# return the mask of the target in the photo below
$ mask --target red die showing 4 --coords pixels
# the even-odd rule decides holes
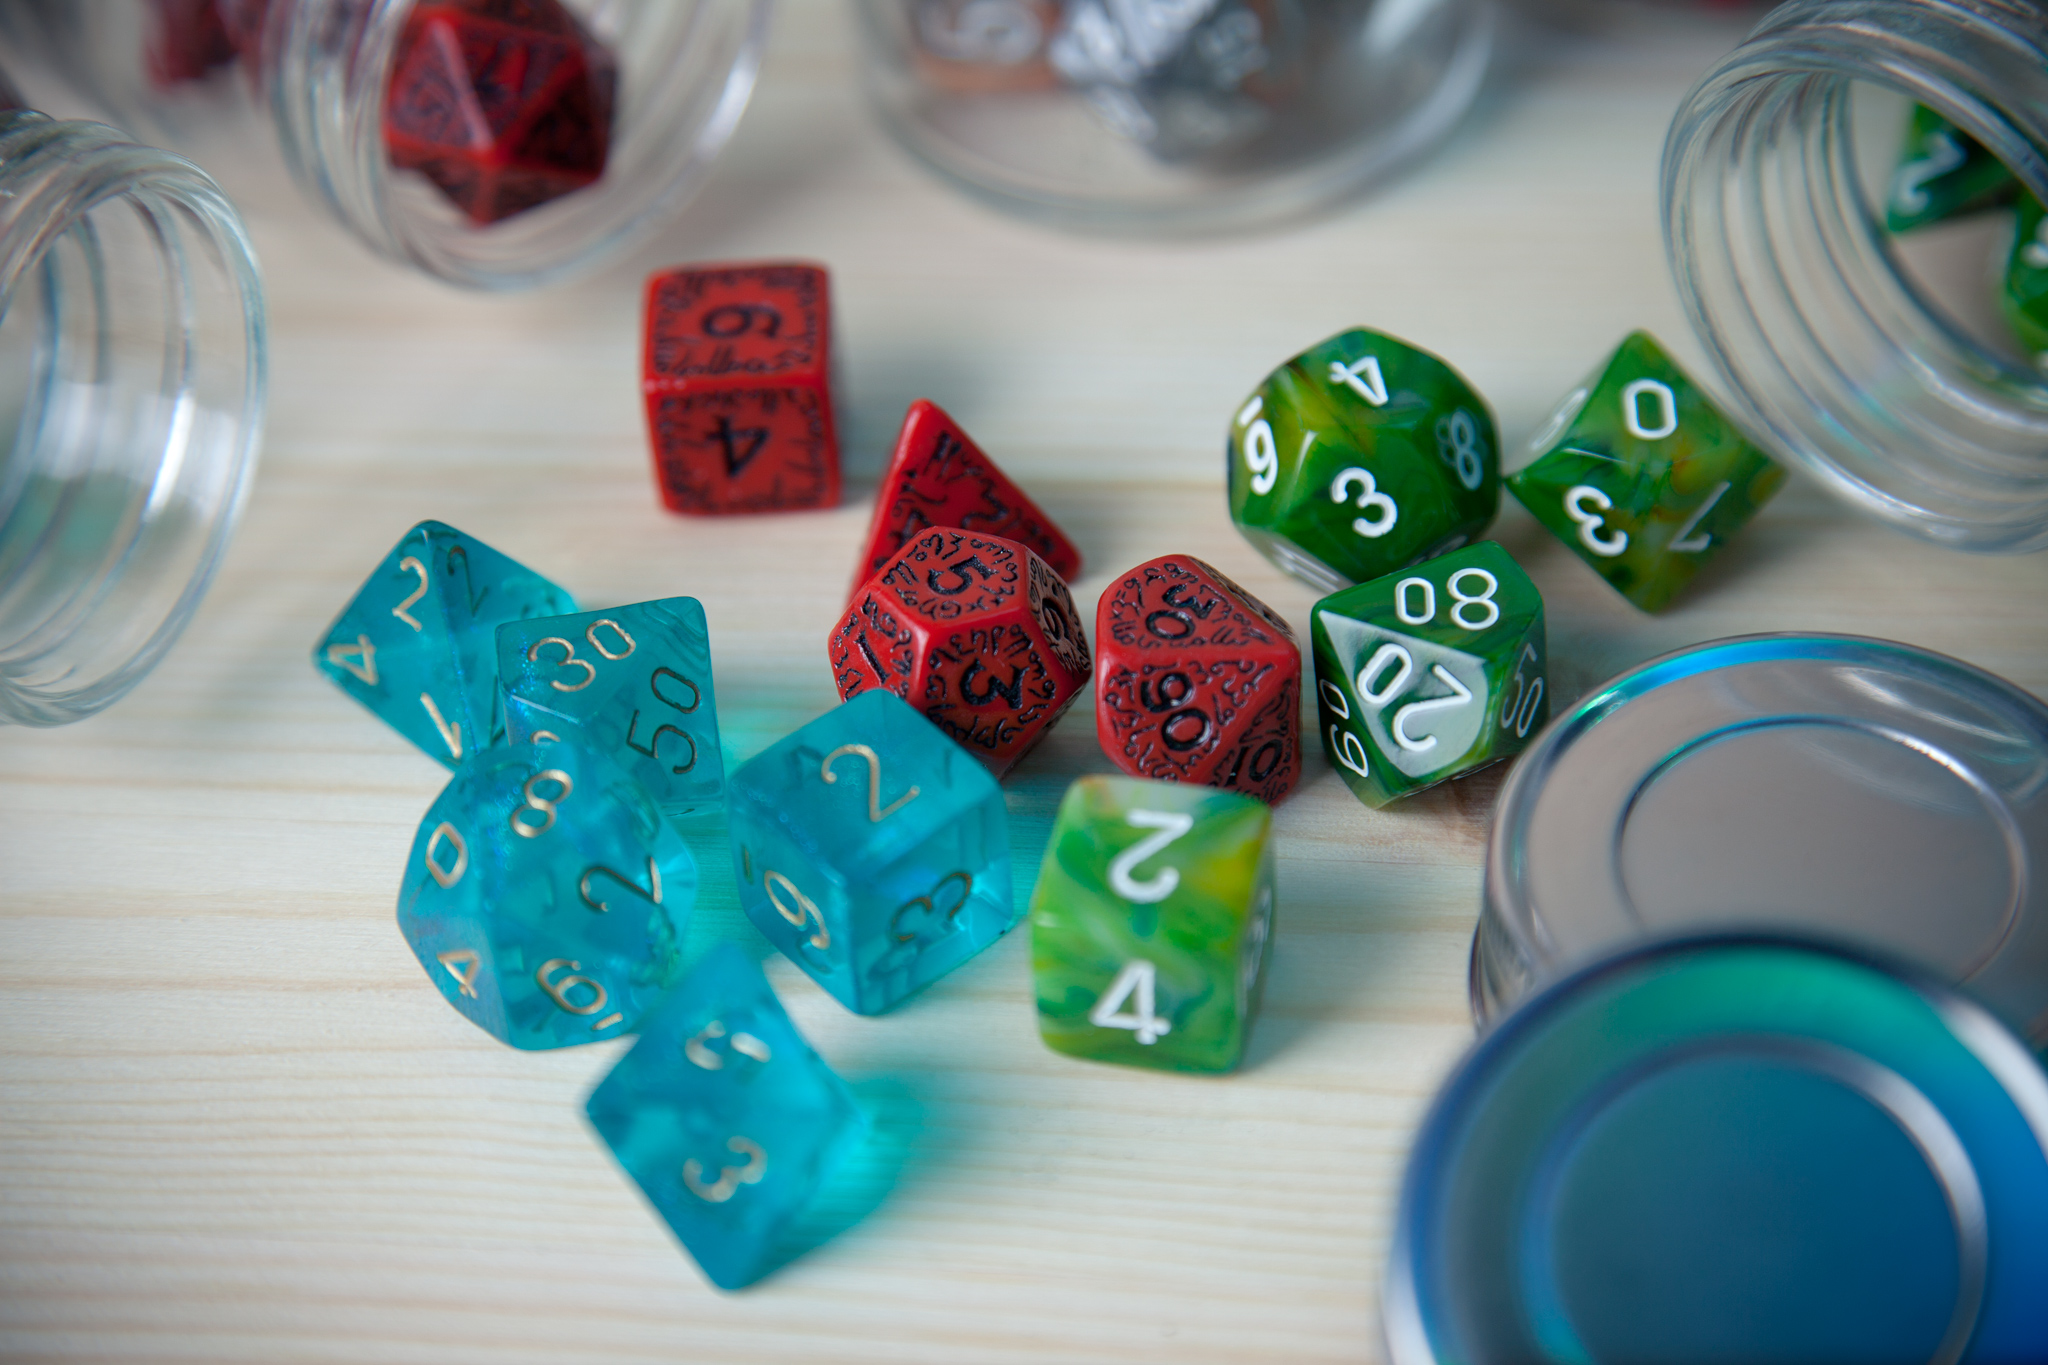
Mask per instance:
[[[664,503],[674,511],[697,514],[751,513],[832,506],[839,500],[840,475],[830,378],[829,280],[824,268],[798,263],[759,263],[687,267],[653,276],[648,284],[643,382],[655,466]]]
[[[900,695],[1001,777],[1040,740],[1088,682],[1091,657],[1068,586],[1039,555],[1013,541],[949,529],[933,529],[914,538],[862,587],[828,643],[831,662],[842,699],[879,686]]]
[[[422,172],[474,223],[485,226],[587,186],[602,176],[608,155],[616,82],[616,61],[559,0],[420,0],[405,19],[386,96],[384,141],[393,166]]]
[[[907,412],[891,463],[882,480],[864,551],[856,564],[856,591],[913,537],[931,527],[951,527],[1000,537],[1022,544],[1039,555],[1064,579],[1077,577],[1082,560],[1072,543],[1026,495],[1010,481],[942,409],[927,400],[917,400]]]
[[[1300,773],[1298,718],[1302,659],[1291,628],[1278,615],[1213,567],[1190,556],[1166,556],[1138,566],[1102,594],[1097,610],[1097,714],[1099,743],[1114,765],[1135,777],[1211,785],[1277,803],[1291,791]]]

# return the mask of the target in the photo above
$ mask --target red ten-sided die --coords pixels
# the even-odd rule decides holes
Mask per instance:
[[[1169,555],[1140,565],[1102,593],[1097,612],[1097,729],[1102,750],[1117,767],[1136,777],[1210,785],[1276,803],[1290,792],[1299,777],[1298,717],[1302,659],[1291,628],[1276,613],[1214,568],[1194,557]]]
[[[821,267],[798,263],[757,263],[688,267],[656,275],[648,281],[643,383],[655,467],[663,500],[674,511],[696,514],[754,513],[832,506],[840,499],[840,473],[831,387],[829,277]]]
[[[1001,777],[1041,739],[1089,681],[1090,656],[1078,614],[1066,584],[1039,555],[1013,541],[956,530],[935,528],[912,539],[861,589],[828,642],[830,660],[842,699],[878,686],[898,694]]]

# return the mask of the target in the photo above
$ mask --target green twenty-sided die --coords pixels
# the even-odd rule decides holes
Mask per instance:
[[[1224,1071],[1234,1067],[1242,1055],[1256,1004],[1274,904],[1269,807],[1253,798],[1200,786],[1090,775],[1073,783],[1060,806],[1032,902],[1033,964],[1041,1032],[1049,1048],[1077,1057],[1173,1070]]]
[[[2002,310],[2043,371],[2048,373],[2048,211],[2033,195],[2023,195],[2019,204],[2018,231],[2004,277],[2001,298]]]
[[[1318,726],[1326,754],[1355,795],[1373,808],[1519,752],[1547,718],[1545,630],[1541,594],[1515,561],[1497,543],[1485,542],[1326,597],[1311,612],[1311,643],[1317,682]]]
[[[1886,227],[1895,234],[2010,202],[2019,189],[2017,180],[1999,159],[1945,117],[1917,104],[1909,119],[1898,163],[1886,196]]]
[[[1384,334],[1356,328],[1323,342],[1274,371],[1236,412],[1228,435],[1226,457],[1230,512],[1239,531],[1276,566],[1327,593],[1470,542],[1490,524],[1499,503],[1498,443],[1494,421],[1479,394],[1443,360]]]
[[[1707,559],[1782,487],[1786,473],[1753,444],[1705,396],[1646,332],[1636,331],[1622,342],[1595,378],[1569,394],[1531,443],[1539,457],[1506,480],[1508,488],[1544,524],[1635,605],[1651,613],[1664,608]]]

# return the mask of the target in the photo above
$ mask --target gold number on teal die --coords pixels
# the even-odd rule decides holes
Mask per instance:
[[[1225,1071],[1238,1064],[1255,1013],[1274,900],[1270,807],[1250,797],[1182,784],[1090,776],[1073,783],[1060,806],[1032,902],[1033,967],[1042,1037],[1051,1049],[1082,1058],[1174,1070]]]
[[[1886,228],[1894,233],[1903,232],[2009,202],[2019,190],[2018,181],[1999,159],[1945,117],[1924,106],[1915,105],[1910,116],[1886,202]]]
[[[1326,755],[1356,796],[1374,807],[1517,753],[1548,718],[1543,603],[1534,584],[1499,544],[1484,542],[1324,598],[1311,611],[1311,643],[1317,680],[1318,726]]]
[[[1646,332],[1637,331],[1625,339],[1594,378],[1566,397],[1531,443],[1537,459],[1507,479],[1507,486],[1532,514],[1638,608],[1661,610],[1782,485],[1786,474],[1713,405]]]
[[[2037,365],[2048,374],[2048,214],[2041,201],[2030,195],[2021,196],[2015,244],[2005,273],[2001,298],[2002,309],[2024,345],[2034,355]]]
[[[1355,328],[1323,342],[1274,371],[1237,411],[1226,442],[1230,514],[1241,533],[1275,565],[1327,593],[1466,543],[1491,523],[1499,501],[1498,441],[1492,417],[1476,391],[1442,360],[1409,344],[1376,332]]]

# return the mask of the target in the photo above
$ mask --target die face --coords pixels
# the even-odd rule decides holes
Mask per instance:
[[[1498,437],[1484,402],[1462,378],[1436,357],[1383,334],[1355,328],[1313,348],[1272,373],[1234,418],[1226,453],[1232,519],[1247,539],[1277,566],[1327,593],[1466,543],[1485,529],[1498,509],[1499,485]]]
[[[397,910],[401,931],[444,998],[473,1022],[513,1046],[533,1051],[628,1034],[679,973],[681,939],[696,892],[697,874],[691,853],[633,781],[598,754],[558,744],[498,746],[465,762],[423,819],[407,862]]]
[[[1286,796],[1299,776],[1298,715],[1302,661],[1291,628],[1275,613],[1211,566],[1190,556],[1166,556],[1139,566],[1105,591],[1098,603],[1096,689],[1098,739],[1111,762],[1133,777],[1202,784],[1245,793],[1273,805]]]
[[[494,631],[500,623],[573,612],[576,604],[567,592],[488,546],[442,523],[430,521],[415,526],[377,567],[312,652],[316,668],[429,755],[450,768],[492,743],[504,727],[498,691]]]
[[[1925,106],[1916,105],[1909,119],[1899,159],[1886,199],[1886,228],[1897,234],[2011,201],[2019,191],[2018,181],[1997,157],[1947,119]]]
[[[824,383],[830,322],[828,280],[824,269],[799,263],[760,263],[690,267],[655,275],[648,283],[644,382],[650,387],[676,387],[693,380],[734,378]]]
[[[730,834],[742,908],[763,935],[855,1013],[876,1014],[957,966],[1005,933],[1015,920],[1008,867],[1007,816],[999,787],[979,763],[896,696],[879,690],[864,693],[780,740],[734,773],[730,801]]]
[[[1037,556],[1011,541],[953,530],[932,530],[913,539],[857,595],[828,643],[830,659],[841,697],[850,698],[872,687],[896,693],[1001,777],[1040,740],[1089,680],[1091,660],[1079,617],[1065,583]]]
[[[1318,701],[1318,727],[1327,757],[1356,796],[1375,807],[1519,752],[1548,718],[1544,619],[1540,593],[1512,558],[1496,543],[1484,542],[1325,598],[1313,609],[1311,631]]]
[[[1073,579],[1082,568],[1079,553],[1057,526],[988,458],[941,408],[923,399],[909,406],[890,467],[882,479],[866,543],[856,567],[855,589],[881,570],[915,535],[933,528],[953,528],[1001,537],[1028,547],[1064,579]]]
[[[2021,196],[2014,248],[2007,266],[2001,293],[2001,307],[2023,344],[2033,353],[2038,367],[2048,374],[2048,215],[2041,202],[2030,195]]]
[[[1635,332],[1625,339],[1596,379],[1568,397],[1531,445],[1544,453],[1508,479],[1509,488],[1531,513],[1636,606],[1652,612],[1662,609],[1784,483],[1786,473],[1727,420],[1645,332]]]
[[[720,944],[646,1020],[638,1042],[593,1091],[585,1105],[588,1121],[712,1283],[727,1290],[743,1287],[772,1267],[780,1241],[836,1168],[864,1137],[868,1125],[847,1088],[797,1033],[757,966],[730,944]]]
[[[502,625],[496,631],[498,677],[504,690],[508,737],[514,744],[571,738],[605,754],[649,793],[666,818],[685,821],[715,812],[722,803],[725,785],[707,628],[699,601],[682,597],[566,616],[533,619]]]
[[[1269,807],[1248,797],[1200,787],[1088,776],[1072,785],[1060,807],[1032,903],[1033,965],[1041,1033],[1049,1048],[1074,1056],[1164,1069],[1220,1071],[1236,1066],[1248,1035],[1274,909]]]

